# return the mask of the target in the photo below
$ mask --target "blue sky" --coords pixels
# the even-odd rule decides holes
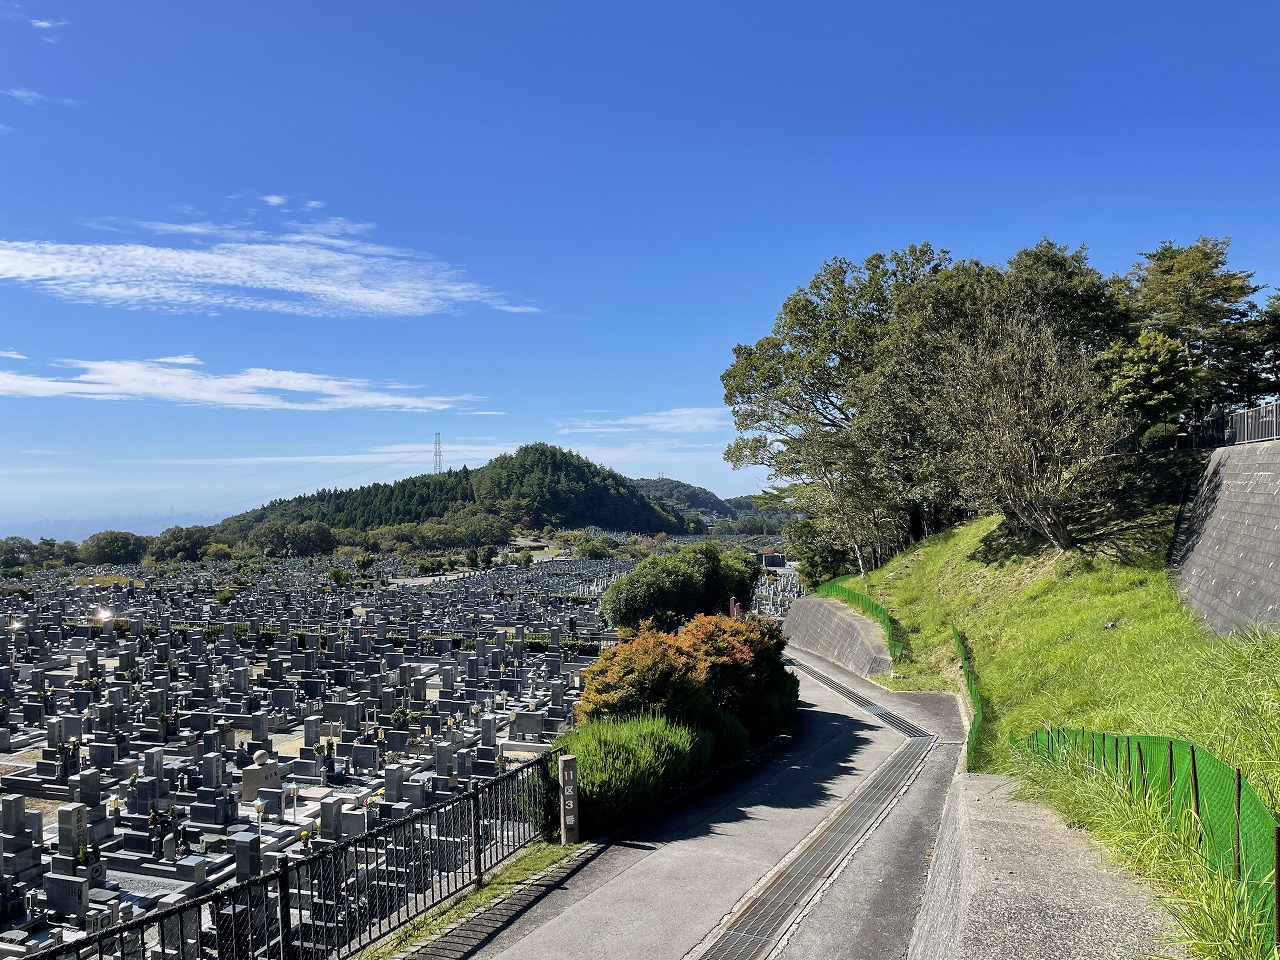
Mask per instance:
[[[781,300],[834,254],[855,258],[925,240],[961,256],[1000,261],[1042,237],[1087,246],[1100,270],[1121,272],[1160,241],[1231,235],[1233,264],[1280,284],[1280,221],[1276,188],[1279,4],[786,3],[183,4],[0,0],[0,410],[7,454],[0,462],[0,531],[80,537],[106,523],[141,530],[223,516],[276,497],[428,471],[437,430],[449,465],[474,464],[527,441],[557,442],[634,477],[667,474],[731,495],[759,490],[763,475],[732,471],[719,456],[732,435],[718,379],[735,345],[767,334]]]

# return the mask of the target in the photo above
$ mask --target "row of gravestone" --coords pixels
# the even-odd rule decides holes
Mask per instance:
[[[0,790],[67,801],[62,810],[79,809],[90,841],[83,856],[59,839],[57,853],[43,852],[39,823],[0,837],[0,916],[24,924],[30,908],[72,917],[85,928],[120,912],[107,883],[129,889],[130,876],[164,876],[186,891],[241,874],[256,845],[236,841],[254,833],[259,855],[274,856],[298,842],[299,831],[277,823],[287,815],[315,822],[313,844],[347,839],[381,817],[422,809],[499,773],[505,756],[535,753],[571,720],[585,660],[560,646],[561,633],[607,636],[596,611],[544,589],[537,595],[494,596],[470,579],[429,589],[382,590],[351,617],[335,604],[320,605],[318,585],[303,617],[294,601],[258,603],[256,609],[280,608],[274,617],[192,623],[186,614],[212,608],[203,597],[217,585],[211,580],[109,590],[54,589],[4,597],[8,630],[0,634],[0,691],[18,702],[0,705],[1,727],[13,744],[42,738],[41,757],[30,769],[5,778]],[[353,809],[352,795],[385,791],[363,817]],[[548,653],[534,655],[523,638],[534,632],[550,636]],[[468,637],[470,651],[436,637],[444,631]],[[127,631],[98,628],[126,619]],[[258,585],[256,593],[274,598],[273,587]],[[275,744],[282,736],[294,741],[285,752]],[[293,583],[295,597],[310,595]]]

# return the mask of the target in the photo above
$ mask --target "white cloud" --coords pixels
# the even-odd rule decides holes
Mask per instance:
[[[650,431],[662,433],[689,433],[710,432],[725,429],[731,425],[728,412],[724,407],[686,407],[610,419],[587,419],[573,418],[556,424],[558,434],[565,435],[583,433],[602,435],[607,434],[623,434]]]
[[[13,128],[0,123],[0,135],[8,134],[13,132]]]
[[[192,355],[188,354],[183,355],[159,358],[155,358],[146,362],[162,364],[191,365],[204,365],[203,361]]]
[[[28,21],[32,26],[38,29],[53,29],[68,25],[69,21],[65,20],[55,20],[32,19]]]
[[[456,267],[413,251],[372,243],[363,238],[374,226],[333,217],[319,222],[287,224],[288,232],[274,233],[242,223],[101,221],[92,225],[117,233],[136,231],[181,238],[187,246],[143,240],[72,244],[49,241],[0,241],[0,277],[70,301],[106,306],[185,313],[254,310],[305,316],[424,316],[475,303],[506,311],[535,312],[537,308],[510,304],[500,293],[466,279]]]
[[[17,359],[21,360],[28,359],[27,357],[19,352],[9,349],[11,350],[4,350],[0,351],[0,358],[11,359]]]
[[[317,210],[323,208],[326,204],[322,201],[315,200],[305,201],[304,207],[308,210]]]
[[[280,195],[267,195],[259,198],[264,202],[270,206],[281,206],[287,202],[287,198]]]
[[[39,103],[47,103],[68,106],[78,106],[78,101],[51,97],[26,89],[10,89],[3,92],[8,96],[18,100],[28,106],[33,106]]]
[[[475,402],[476,396],[444,397],[421,395],[406,385],[283,370],[253,368],[226,374],[205,373],[191,368],[201,363],[196,357],[184,356],[157,360],[66,360],[59,365],[82,371],[65,377],[46,377],[0,371],[0,396],[29,397],[71,397],[100,400],[147,400],[248,409],[275,410],[345,410],[360,409],[422,412],[448,410],[460,403]]]

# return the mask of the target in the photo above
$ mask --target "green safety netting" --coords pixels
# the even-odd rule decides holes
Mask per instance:
[[[1147,797],[1166,808],[1171,819],[1190,817],[1201,853],[1212,867],[1240,879],[1247,889],[1251,916],[1264,928],[1271,947],[1277,945],[1279,918],[1275,878],[1280,859],[1280,826],[1245,777],[1204,748],[1180,739],[1151,736],[1129,736],[1077,729],[1055,728],[1033,732],[1022,744],[1029,751],[1056,761],[1083,754],[1094,767],[1119,777],[1134,795]]]

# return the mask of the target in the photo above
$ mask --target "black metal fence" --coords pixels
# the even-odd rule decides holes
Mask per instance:
[[[482,879],[483,875],[537,838],[550,838],[556,827],[556,794],[551,776],[553,759],[547,754],[449,800],[303,857],[282,857],[277,870],[77,939],[31,953],[30,960],[337,960],[357,953],[423,912]]]

